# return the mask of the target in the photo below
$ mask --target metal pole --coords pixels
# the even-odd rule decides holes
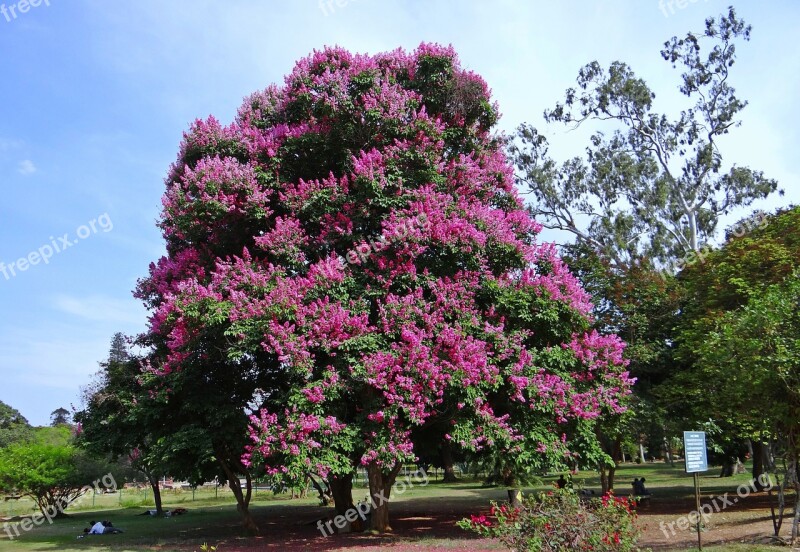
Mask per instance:
[[[702,551],[701,529],[700,502],[700,484],[699,473],[695,471],[694,476],[696,503],[697,526],[698,550]]]

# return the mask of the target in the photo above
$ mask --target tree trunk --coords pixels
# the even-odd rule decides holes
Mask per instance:
[[[611,455],[613,464],[608,468],[607,487],[603,489],[603,495],[609,491],[613,492],[616,472],[620,462],[624,460],[623,446],[621,437],[617,437],[614,441],[612,447]]]
[[[674,467],[674,460],[671,449],[670,440],[664,435],[664,442],[666,461],[669,463],[671,467]]]
[[[773,439],[768,445],[767,450],[766,463],[767,461],[766,472],[777,472],[776,460],[776,456],[777,442]]]
[[[156,512],[157,515],[163,515],[162,497],[161,497],[159,480],[156,476],[148,475],[149,482],[152,489]]]
[[[639,445],[640,463],[644,464],[646,461],[644,448],[643,443],[640,442]]]
[[[609,489],[609,480],[608,473],[607,469],[608,469],[606,465],[601,463],[599,467],[600,480],[601,486],[601,494],[606,494]]]
[[[795,489],[796,498],[795,503],[795,510],[793,522],[791,542],[790,543],[792,547],[797,540],[799,527],[800,527],[800,485],[795,484]]]
[[[502,468],[501,474],[503,485],[508,487],[507,493],[508,491],[509,502],[512,507],[516,507],[521,506],[522,500],[522,493],[520,488],[518,488],[518,481],[514,471],[507,465]]]
[[[738,459],[734,457],[726,456],[726,459],[723,464],[721,469],[720,476],[721,478],[734,476],[738,463]]]
[[[457,478],[454,471],[454,465],[451,444],[448,442],[444,442],[441,447],[441,459],[444,470],[444,476],[443,481],[446,483],[453,483],[457,481]]]
[[[249,505],[252,495],[252,479],[249,471],[244,470],[246,478],[246,493],[242,492],[241,484],[238,476],[222,458],[218,453],[218,460],[226,476],[230,487],[237,501],[237,510],[242,517],[242,521],[245,528],[254,533],[258,533],[259,529],[249,509]]]
[[[370,492],[370,496],[372,500],[371,517],[371,530],[383,533],[392,531],[389,521],[389,500],[392,486],[396,478],[402,467],[402,463],[398,462],[389,472],[385,472],[382,467],[374,461],[367,465],[367,470]]]
[[[333,499],[331,492],[330,483],[323,480],[319,481],[311,474],[309,474],[308,477],[312,485],[317,492],[320,500],[320,503],[324,506],[328,506]],[[324,482],[328,487],[322,487]]]
[[[55,510],[55,516],[49,515],[54,519],[60,519],[69,517],[65,512],[70,502],[70,501],[59,494],[54,494],[48,491],[43,494],[34,496],[34,500],[43,516],[48,517],[48,510]]]
[[[782,483],[779,474],[776,473],[776,479],[778,507],[777,514],[774,505],[772,502],[772,488],[769,490],[771,514],[773,524],[774,534],[775,537],[779,537],[785,510],[785,494],[784,496],[785,488],[785,477]]]
[[[335,510],[338,515],[344,515],[346,512],[354,507],[354,503],[352,495],[352,486],[353,474],[351,473],[346,475],[338,476],[331,475],[328,480],[330,490],[334,503]]]
[[[517,487],[517,479],[512,469],[508,466],[504,466],[501,472],[501,476],[503,485],[507,487]]]
[[[613,491],[614,487],[617,465],[612,465],[600,464],[599,469],[601,488],[601,494],[605,495],[606,494]]]
[[[768,447],[765,443],[751,439],[753,465],[752,474],[754,487],[759,491],[763,491],[764,487],[761,483],[761,479],[765,471],[765,461],[767,461]]]

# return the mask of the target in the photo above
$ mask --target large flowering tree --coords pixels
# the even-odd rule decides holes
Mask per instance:
[[[168,250],[139,288],[153,310],[150,330],[155,372],[166,378],[189,370],[206,376],[208,387],[221,377],[263,383],[253,390],[254,413],[244,460],[284,479],[299,479],[315,474],[346,487],[337,493],[337,507],[352,505],[348,478],[358,464],[366,468],[374,504],[372,528],[388,530],[388,495],[403,462],[415,459],[412,428],[435,423],[451,428],[441,438],[467,449],[507,450],[510,472],[529,462],[544,467],[571,461],[573,454],[597,455],[593,427],[601,415],[620,413],[631,384],[617,337],[588,332],[591,304],[552,246],[535,241],[541,226],[531,219],[516,192],[502,137],[491,133],[499,113],[482,78],[461,68],[453,49],[423,43],[413,54],[399,50],[374,56],[354,55],[339,48],[327,48],[300,61],[281,87],[273,86],[246,99],[234,123],[224,127],[213,118],[195,122],[185,136],[178,160],[168,177],[161,223]]]

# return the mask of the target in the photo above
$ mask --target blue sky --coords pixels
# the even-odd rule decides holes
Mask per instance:
[[[540,113],[561,98],[583,64],[596,59],[604,65],[618,59],[628,62],[658,93],[657,106],[665,111],[677,107],[676,72],[658,56],[662,43],[673,35],[701,29],[704,18],[724,11],[729,2],[718,0],[677,1],[641,0],[524,1],[334,0],[321,6],[318,0],[209,2],[201,0],[152,1],[43,0],[21,13],[17,2],[3,0],[8,18],[0,11],[0,261],[9,264],[36,251],[39,263],[0,279],[0,400],[18,408],[33,424],[46,424],[53,409],[78,405],[78,392],[106,355],[113,332],[137,333],[145,328],[146,313],[130,292],[163,250],[156,224],[167,166],[175,159],[181,134],[192,120],[212,114],[227,124],[245,96],[274,82],[280,83],[298,59],[323,46],[337,44],[354,51],[376,53],[401,46],[411,50],[422,41],[453,43],[464,65],[484,75],[501,107],[504,131],[527,120],[544,129]],[[732,83],[750,104],[743,114],[744,124],[721,144],[728,161],[752,166],[779,180],[787,195],[758,204],[764,209],[800,202],[796,158],[800,145],[797,99],[800,95],[800,61],[795,50],[800,4],[784,1],[736,3],[738,13],[755,26],[752,41],[740,48]],[[557,158],[579,154],[586,143],[584,134],[547,127]],[[75,244],[62,250],[64,239]]]

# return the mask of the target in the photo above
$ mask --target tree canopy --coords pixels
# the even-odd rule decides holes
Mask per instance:
[[[59,407],[51,413],[51,426],[55,427],[63,425],[69,425],[71,418],[70,411],[62,407]]]
[[[779,316],[781,303],[776,299],[767,299],[771,294],[788,292],[800,269],[800,208],[790,208],[765,218],[763,224],[746,234],[738,235],[731,233],[723,247],[708,254],[704,262],[693,265],[681,273],[680,280],[685,291],[676,341],[679,367],[663,385],[661,392],[674,412],[690,420],[701,421],[711,418],[743,437],[758,440],[773,437],[777,421],[769,415],[765,396],[760,401],[753,398],[764,390],[758,385],[752,386],[753,378],[766,385],[777,373],[764,380],[764,375],[779,368],[777,364],[769,365],[775,358],[753,349],[747,338],[767,330],[767,321],[754,318],[748,307],[761,313],[767,304],[773,308],[773,316]],[[720,339],[732,339],[734,327],[743,341],[738,347],[715,350],[710,344]],[[710,378],[717,383],[718,394],[710,397],[704,385]],[[762,347],[770,347],[766,332],[762,337]],[[754,325],[746,331],[741,325],[746,320]],[[743,363],[741,355],[752,355],[749,361]],[[749,377],[738,373],[739,369],[749,371]],[[785,401],[780,400],[775,408],[781,408]],[[728,355],[732,355],[726,363],[721,360]],[[737,368],[733,358],[740,358]],[[791,316],[784,321],[791,324]]]
[[[510,471],[524,464],[545,467],[600,455],[593,428],[599,416],[621,414],[630,385],[620,339],[590,330],[588,297],[551,245],[537,243],[540,225],[530,218],[516,190],[501,138],[492,132],[498,113],[483,79],[461,67],[453,49],[424,44],[410,54],[399,50],[374,56],[354,55],[340,48],[326,48],[299,62],[282,87],[272,86],[246,100],[233,124],[223,127],[214,117],[192,124],[169,175],[161,223],[168,254],[153,266],[137,292],[154,311],[145,343],[152,347],[148,371],[163,378],[162,394],[185,406],[180,421],[196,420],[216,437],[215,455],[229,457],[243,432],[241,414],[246,407],[254,411],[245,463],[256,462],[276,477],[345,476],[359,464],[368,468],[371,496],[387,496],[403,461],[414,460],[413,428],[443,420],[451,427],[442,437],[462,448],[505,450]],[[388,504],[376,504],[372,519],[375,529],[388,529]]]
[[[115,481],[109,465],[82,452],[71,443],[70,429],[64,426],[53,428],[40,428],[32,441],[15,443],[0,450],[0,489],[9,492],[15,492],[32,498],[45,516],[60,517],[64,515],[64,510],[90,487],[97,487],[100,481]]]
[[[26,440],[31,436],[31,427],[26,418],[17,410],[0,400],[0,448],[3,448],[15,442]]]
[[[545,120],[575,127],[588,122],[612,126],[609,133],[599,130],[592,135],[584,159],[578,157],[559,163],[549,157],[547,139],[529,123],[519,127],[519,142],[513,149],[521,183],[529,188],[534,198],[533,213],[547,227],[568,231],[619,266],[644,257],[669,264],[713,240],[721,216],[775,192],[778,184],[760,171],[736,164],[725,167],[719,139],[741,124],[739,116],[748,103],[736,96],[732,75],[738,42],[750,40],[751,28],[730,8],[727,14],[706,19],[704,30],[666,40],[660,56],[674,67],[682,66],[678,89],[687,100],[686,107],[673,115],[656,111],[656,95],[627,63],[616,61],[604,70],[596,60],[580,69],[576,87],[567,89],[564,101],[544,113]]]

